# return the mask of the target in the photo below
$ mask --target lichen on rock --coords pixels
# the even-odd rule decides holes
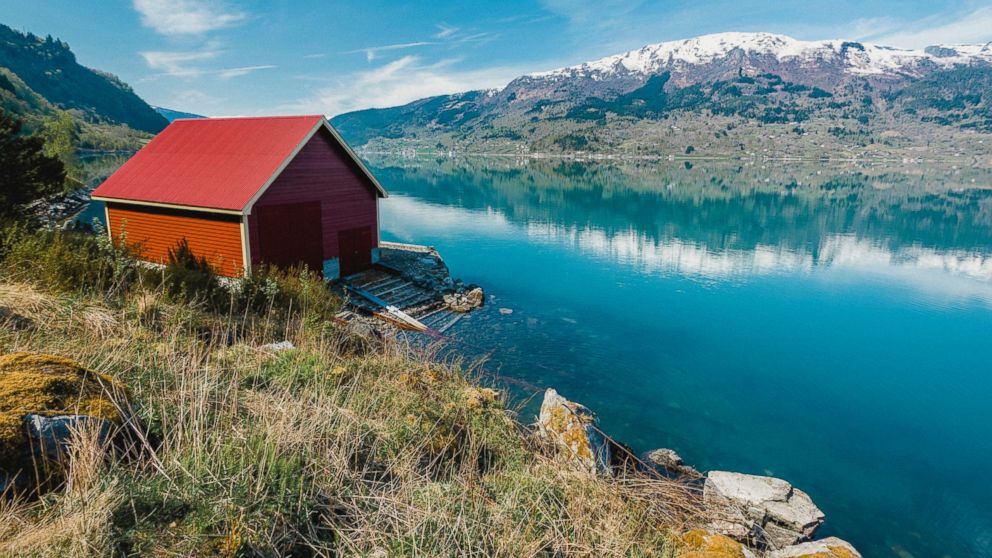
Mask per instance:
[[[683,534],[680,538],[681,545],[676,558],[752,558],[754,553],[739,542],[727,536],[702,529],[694,529]]]
[[[25,465],[24,461],[30,445],[24,418],[30,415],[46,417],[81,415],[121,423],[121,416],[112,398],[119,393],[124,393],[124,387],[108,376],[85,368],[70,359],[58,356],[20,352],[0,357],[0,468],[12,474],[19,468]]]
[[[790,546],[770,553],[767,558],[861,558],[861,554],[849,543],[836,537],[828,537],[823,539]]]
[[[597,416],[583,405],[568,400],[561,396],[553,389],[548,389],[543,400],[537,425],[539,433],[542,437],[554,441],[557,447],[565,452],[567,458],[588,472],[609,474],[610,470],[611,454],[609,445],[599,429]]]

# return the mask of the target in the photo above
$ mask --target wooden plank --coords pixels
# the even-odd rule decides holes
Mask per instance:
[[[404,322],[419,331],[426,331],[427,327],[395,306],[367,291],[350,285],[346,285],[347,289],[377,305],[388,312],[391,316]]]
[[[452,320],[447,323],[437,330],[438,333],[443,333],[449,329],[453,326],[460,320],[464,317],[465,314],[457,313]]]
[[[376,296],[383,297],[388,294],[392,293],[398,290],[406,288],[416,288],[413,284],[405,281],[403,281],[401,285],[391,286],[388,290],[376,292],[377,291],[373,289],[366,289],[371,292],[375,292]]]

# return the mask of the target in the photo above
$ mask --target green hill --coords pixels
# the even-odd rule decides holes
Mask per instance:
[[[67,44],[50,36],[42,38],[30,33],[25,34],[0,24],[0,107],[22,119],[28,132],[40,132],[46,123],[57,118],[60,111],[67,111],[74,121],[78,147],[97,149],[132,149],[167,125],[166,119],[149,106],[125,83],[111,74],[81,66]]]

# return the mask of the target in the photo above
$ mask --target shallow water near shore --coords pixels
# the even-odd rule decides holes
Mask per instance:
[[[992,409],[992,189],[992,176],[987,171],[910,167],[785,167],[735,163],[679,164],[590,163],[497,159],[371,159],[373,171],[393,195],[380,206],[383,239],[435,245],[456,277],[483,285],[493,299],[450,332],[463,353],[491,355],[487,365],[518,398],[533,397],[534,390],[550,387],[598,412],[605,430],[641,452],[658,447],[672,447],[696,467],[775,475],[807,491],[828,516],[821,534],[845,537],[867,556],[992,556]],[[524,406],[524,420],[536,414],[539,396]]]
[[[670,446],[696,467],[780,476],[809,493],[828,516],[821,533],[849,539],[867,557],[992,557],[992,373],[992,171],[916,166],[837,167],[717,163],[578,162],[500,158],[422,159],[372,157],[370,167],[391,194],[380,208],[382,239],[434,245],[457,278],[483,285],[491,299],[449,331],[455,351],[470,356],[488,355],[486,367],[523,407],[522,421],[536,416],[541,390],[549,386],[597,411],[605,431],[641,452]],[[103,219],[103,204],[93,203],[77,217],[84,223]]]

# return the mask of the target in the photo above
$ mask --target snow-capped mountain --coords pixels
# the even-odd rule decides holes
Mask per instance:
[[[803,41],[777,34],[733,32],[709,35],[645,46],[639,49],[568,67],[525,75],[511,82],[505,89],[519,99],[542,98],[565,99],[589,95],[608,96],[623,93],[645,82],[648,77],[666,72],[670,74],[669,86],[682,87],[732,78],[739,75],[775,74],[788,81],[834,90],[855,81],[866,80],[874,85],[893,87],[938,71],[960,66],[981,65],[992,66],[992,43],[976,45],[937,45],[918,50],[905,49],[843,40]]]
[[[629,73],[644,75],[656,74],[668,70],[684,70],[729,59],[741,60],[756,59],[765,62],[775,61],[780,64],[792,64],[816,70],[825,66],[838,67],[851,74],[862,75],[918,76],[934,68],[945,68],[979,62],[992,64],[992,43],[980,45],[938,45],[919,50],[904,49],[843,40],[804,41],[778,34],[733,32],[707,35],[685,40],[665,42],[574,66],[530,74],[526,77],[535,79],[587,77],[596,80]]]
[[[590,149],[587,143],[594,129],[629,128],[636,122],[658,121],[672,115],[693,114],[699,120],[715,115],[737,118],[744,124],[797,124],[818,119],[838,134],[866,138],[882,131],[873,129],[872,122],[912,122],[976,131],[992,130],[992,44],[937,45],[915,50],[844,40],[805,41],[778,34],[733,32],[660,43],[573,66],[522,75],[498,90],[473,91],[425,99],[399,107],[354,112],[333,119],[348,139],[362,145],[373,138],[435,137],[449,132],[458,136],[460,141],[522,141],[542,149],[567,135],[563,149]]]

